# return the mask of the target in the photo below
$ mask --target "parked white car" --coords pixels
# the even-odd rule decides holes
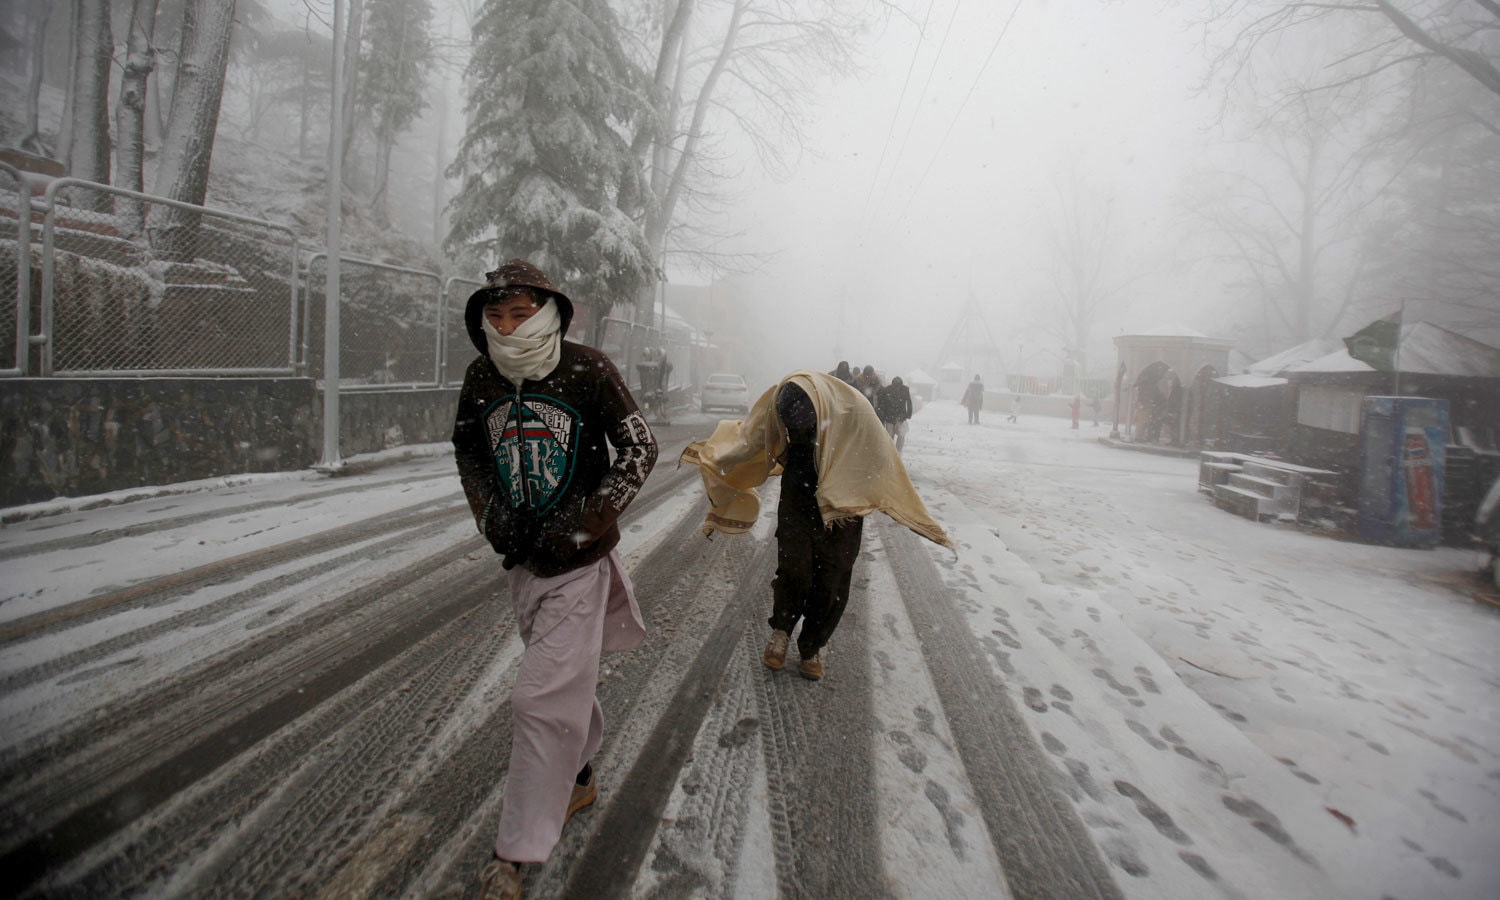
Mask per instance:
[[[709,375],[701,391],[701,410],[705,412],[715,408],[732,410],[744,414],[748,413],[751,401],[746,383],[741,375],[728,373],[715,373]]]

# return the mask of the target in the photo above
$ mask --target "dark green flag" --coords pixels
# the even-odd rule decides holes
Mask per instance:
[[[1398,345],[1400,339],[1401,313],[1397,312],[1371,323],[1351,336],[1343,339],[1350,356],[1371,366],[1379,371],[1392,372],[1396,370]]]

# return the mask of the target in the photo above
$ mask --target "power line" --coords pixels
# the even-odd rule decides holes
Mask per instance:
[[[949,125],[932,158],[908,197],[908,203],[903,212],[903,218],[920,188],[941,154],[951,133],[994,55],[1017,14],[1023,0],[1016,0],[1010,13],[979,71]]]
[[[920,95],[916,104],[900,149],[893,165],[893,170],[900,162],[908,145],[923,103],[935,72],[939,64],[949,36],[963,1],[959,0],[955,5],[932,64],[929,70]]]
[[[898,100],[876,168],[872,174],[871,181],[864,206],[865,213],[861,218],[862,222],[867,221],[869,209],[878,181],[879,173],[883,165],[900,113],[909,84],[911,75],[915,67],[930,16],[937,0],[930,0],[929,5],[919,28],[919,39],[913,51]]]

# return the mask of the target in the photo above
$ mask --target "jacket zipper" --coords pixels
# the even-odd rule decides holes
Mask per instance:
[[[533,512],[533,506],[529,488],[529,475],[525,456],[526,452],[526,445],[522,413],[522,385],[517,383],[514,400],[513,411],[518,449],[518,463],[522,478],[523,515],[529,520]]]

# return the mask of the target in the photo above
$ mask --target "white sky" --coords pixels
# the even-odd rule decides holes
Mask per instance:
[[[1075,801],[1106,856],[1144,863],[1147,874],[1115,877],[1129,898],[1472,898],[1500,896],[1500,778],[1500,615],[1472,597],[1480,555],[1448,548],[1426,551],[1376,547],[1237,518],[1197,494],[1194,461],[1109,449],[1093,440],[1105,426],[1071,431],[1066,420],[1024,414],[1013,427],[989,410],[974,428],[957,405],[936,401],[913,419],[905,461],[932,513],[960,545],[957,556],[925,544],[981,642],[1006,631],[1010,695],[1066,784],[1084,766],[1094,787]],[[0,528],[0,549],[251,500],[285,499],[287,506],[62,553],[0,562],[0,622],[100,590],[283,542],[360,517],[454,494],[452,461],[434,444],[433,456],[350,477],[367,490],[298,504],[315,475],[294,472],[189,485],[191,492],[78,512],[76,500],[49,504],[54,514]],[[879,528],[871,527],[856,574],[868,580],[868,614],[848,621],[885,621],[900,637],[880,639],[899,672],[873,667],[879,728],[911,735],[930,762],[919,779],[900,763],[896,745],[876,739],[882,841],[897,894],[993,897],[997,875],[968,779],[940,715],[929,733],[909,721],[915,708],[940,709],[895,588]],[[245,625],[275,606],[286,617],[471,532],[467,521],[414,539],[412,546],[286,594],[274,592],[224,620],[89,664],[111,670],[108,679],[54,679],[0,698],[0,733],[7,748],[46,727],[108,704],[250,634]],[[226,584],[8,649],[0,661],[0,677],[69,647],[85,645],[236,587]],[[764,897],[773,847],[763,809],[749,818],[740,881],[722,886],[728,897]],[[681,516],[699,514],[695,486],[626,531],[621,549],[635,565]],[[517,657],[506,652],[445,729],[440,747],[477,722]],[[1127,783],[1163,810],[1188,840],[1157,830],[1118,786]],[[836,689],[846,666],[875,665],[842,653],[835,634],[823,689]],[[960,819],[946,822],[922,791],[926,781],[941,783]],[[1312,866],[1252,826],[1270,815]],[[1189,869],[1181,854],[1197,854],[1220,878],[1211,883]],[[693,759],[712,760],[717,734],[705,727]],[[977,852],[953,859],[948,825]],[[383,481],[428,472],[433,480],[391,486]],[[749,678],[760,676],[756,659],[736,657]],[[650,887],[649,861],[633,894],[643,897]],[[413,783],[437,760],[414,760]],[[631,762],[622,756],[607,766],[607,780]],[[688,801],[679,788],[666,815]]]
[[[771,298],[788,295],[801,302],[796,319],[808,323],[786,339],[819,360],[832,354],[827,335],[838,323],[838,297],[846,297],[845,326],[860,358],[901,356],[915,344],[942,343],[970,289],[979,300],[1006,353],[1015,353],[1019,342],[1041,343],[1030,327],[1045,283],[1046,233],[1056,215],[1058,181],[1075,172],[1091,197],[1115,197],[1120,276],[1146,275],[1120,296],[1138,311],[1109,317],[1093,337],[1102,345],[1122,327],[1144,328],[1173,317],[1192,320],[1204,287],[1162,271],[1171,261],[1170,208],[1184,164],[1200,156],[1215,112],[1211,101],[1191,92],[1203,69],[1203,52],[1182,11],[1153,4],[1110,4],[1089,0],[1022,1],[1009,30],[995,45],[1013,5],[938,2],[913,66],[917,27],[899,19],[874,41],[864,74],[825,85],[805,155],[794,177],[782,183],[750,180],[745,211],[750,247],[770,240],[781,253],[763,274],[768,307],[780,309]],[[913,69],[905,99],[897,109],[908,67]],[[808,308],[808,296],[833,300]],[[956,9],[952,31],[943,45],[943,33]]]

